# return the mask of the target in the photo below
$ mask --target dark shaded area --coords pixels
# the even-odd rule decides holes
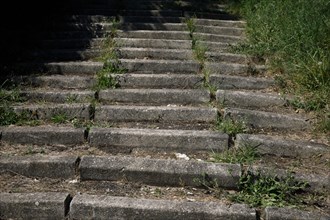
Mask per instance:
[[[1,13],[1,17],[0,19],[1,25],[0,56],[1,54],[0,68],[2,77],[10,72],[9,69],[13,63],[24,60],[26,58],[28,50],[37,47],[38,41],[41,37],[39,32],[50,30],[52,26],[60,16],[64,16],[70,13],[73,7],[73,0],[58,0],[53,2],[45,1],[9,1],[2,5],[2,11],[7,13]]]
[[[42,1],[24,1],[18,2],[12,1],[2,6],[3,12],[0,19],[2,31],[1,30],[0,51],[0,70],[1,74],[0,79],[6,79],[10,76],[16,74],[29,74],[29,70],[20,68],[16,63],[32,62],[36,63],[37,68],[37,72],[44,71],[44,62],[65,61],[73,57],[78,60],[82,58],[77,51],[89,48],[91,39],[98,35],[102,36],[102,27],[95,26],[93,23],[102,21],[102,15],[108,16],[109,20],[114,16],[123,23],[128,24],[127,29],[134,29],[134,22],[154,22],[161,26],[161,22],[182,22],[182,17],[192,17],[212,19],[234,19],[233,16],[221,11],[217,6],[220,2],[219,0],[207,0],[203,1],[191,0],[167,0],[163,3],[159,5],[151,0],[72,0]],[[62,54],[57,57],[53,57],[49,50],[62,50]],[[159,10],[159,15],[155,16],[147,10]],[[31,63],[31,69],[36,73],[35,67]],[[92,19],[89,15],[101,15],[100,17],[94,16]],[[36,51],[38,53],[36,56],[30,55]],[[125,26],[121,27],[125,30]]]

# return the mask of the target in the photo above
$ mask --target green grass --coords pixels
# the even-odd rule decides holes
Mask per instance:
[[[266,59],[271,70],[278,80],[279,86],[283,92],[293,94],[297,96],[299,100],[299,106],[295,103],[294,107],[298,107],[306,111],[315,111],[318,116],[319,127],[325,132],[329,132],[330,117],[328,113],[330,106],[330,12],[330,2],[327,0],[320,0],[316,1],[304,0],[295,1],[289,0],[278,1],[276,0],[234,0],[229,1],[230,11],[240,14],[247,22],[247,33],[248,41],[235,48],[238,52],[242,52]]]
[[[62,124],[66,123],[70,120],[68,116],[66,115],[68,114],[62,113],[58,113],[60,114],[56,114],[51,117],[51,121],[54,123],[58,124]]]
[[[2,105],[4,106],[0,106],[0,125],[2,126],[14,124],[18,122],[18,118],[16,113],[15,113],[13,108],[7,105]]]

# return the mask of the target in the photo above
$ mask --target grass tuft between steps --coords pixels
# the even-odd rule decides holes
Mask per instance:
[[[104,42],[102,50],[103,51],[101,56],[96,58],[95,59],[104,63],[102,68],[97,74],[97,82],[95,86],[94,85],[94,90],[99,91],[99,90],[112,88],[113,89],[120,87],[120,86],[117,74],[121,74],[127,72],[127,70],[121,66],[119,58],[120,57],[119,52],[117,48],[118,46],[114,39],[117,35],[119,25],[119,21],[113,18],[112,22],[111,30]]]

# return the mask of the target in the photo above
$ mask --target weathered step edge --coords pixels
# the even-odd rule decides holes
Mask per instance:
[[[67,193],[63,192],[42,192],[37,193],[0,193],[0,218],[3,219],[65,219],[65,218],[69,212],[71,199],[73,198]]]
[[[224,118],[229,118],[235,121],[240,121],[245,123],[245,125],[252,129],[263,129],[284,130],[290,130],[301,131],[310,129],[310,124],[307,119],[297,117],[289,115],[260,111],[243,109],[231,108],[226,108],[224,111]]]
[[[210,95],[209,91],[200,89],[186,89],[182,90],[178,89],[119,89],[113,90],[103,90],[99,92],[98,96],[100,102],[104,104],[117,102],[122,103],[142,103],[165,104],[179,104],[183,105],[192,104],[207,104],[210,100]]]
[[[181,130],[172,130],[150,129],[128,129],[106,128],[92,128],[89,133],[88,141],[91,146],[101,148],[106,151],[130,152],[133,148],[156,149],[166,151],[170,151],[174,150],[182,152],[197,151],[208,151],[212,150],[221,151],[228,149],[228,135],[217,132],[207,131]]]
[[[222,164],[193,161],[188,161],[168,159],[151,159],[135,157],[103,156],[104,157],[87,156],[83,156],[79,168],[81,180],[96,180],[119,181],[124,179],[133,182],[140,182],[147,184],[165,186],[179,186],[183,184],[186,185],[200,187],[200,182],[198,180],[202,181],[204,175],[216,182],[220,187],[228,189],[237,189],[237,185],[241,174],[241,168],[239,164]]]
[[[63,127],[55,126],[39,126],[33,127],[23,126],[17,127],[19,126],[13,126],[9,127],[0,127],[1,137],[1,141],[10,143],[25,144],[50,145],[60,146],[67,145],[69,146],[85,144],[86,140],[85,138],[86,132],[84,128]]]
[[[75,178],[76,172],[76,166],[80,159],[74,156],[62,156],[40,155],[35,155],[31,156],[0,156],[0,171],[2,172],[17,173],[26,176],[31,177],[35,177],[62,178],[67,179],[71,178]]]
[[[237,148],[238,147],[255,146],[260,154],[267,154],[271,155],[291,157],[295,158],[298,157],[307,158],[317,154],[330,153],[330,147],[324,144],[314,142],[298,140],[291,140],[281,136],[260,135],[244,134],[237,134],[235,143]]]
[[[111,106],[109,105],[107,106],[96,107],[95,112],[95,120],[98,121],[121,122],[126,121],[137,121],[162,122],[170,122],[175,123],[180,122],[195,123],[193,122],[211,123],[215,122],[217,117],[217,109],[213,108],[189,107],[182,107],[160,106]]]
[[[210,202],[196,202],[174,201],[161,200],[141,199],[136,199],[124,197],[119,197],[87,195],[78,195],[73,198],[70,208],[70,218],[77,219],[93,218],[102,219],[135,219],[137,216],[142,219],[185,219],[189,220],[202,219],[208,220],[219,219],[223,219],[252,220],[256,220],[256,210],[247,207],[246,205],[234,204],[229,207],[218,203]]]

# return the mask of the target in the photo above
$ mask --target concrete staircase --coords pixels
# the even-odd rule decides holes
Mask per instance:
[[[42,38],[37,49],[30,51],[30,58],[16,65],[37,74],[17,74],[11,80],[20,86],[20,97],[25,100],[12,106],[16,114],[28,117],[31,123],[1,127],[0,164],[0,219],[7,219],[260,219],[260,214],[266,219],[302,219],[329,218],[329,213],[301,211],[274,207],[258,210],[243,204],[231,204],[222,196],[218,198],[200,183],[205,178],[215,181],[224,192],[231,193],[238,190],[238,182],[245,168],[239,164],[216,163],[210,162],[210,153],[254,145],[264,157],[252,169],[267,172],[272,169],[280,176],[288,172],[287,164],[291,161],[309,160],[317,155],[323,158],[329,156],[330,149],[324,139],[311,140],[312,120],[309,115],[298,113],[288,106],[288,100],[276,93],[275,80],[267,75],[266,66],[254,63],[252,58],[230,52],[230,46],[244,40],[245,23],[226,13],[223,5],[208,1],[204,3],[197,1],[146,0],[100,1],[76,5],[74,15],[60,17],[50,30],[38,33]],[[329,192],[330,180],[329,167],[322,167],[318,170],[308,169],[304,172],[297,167],[294,174],[297,179],[309,181],[311,192]],[[247,133],[231,134],[216,129],[218,123],[225,120],[245,123]],[[193,49],[194,39],[206,49],[205,60],[198,60]],[[111,79],[113,88],[99,88],[104,78]],[[194,21],[194,31],[188,29],[188,21]],[[106,52],[112,53],[112,57],[102,61]],[[109,39],[113,45],[109,48]]]

